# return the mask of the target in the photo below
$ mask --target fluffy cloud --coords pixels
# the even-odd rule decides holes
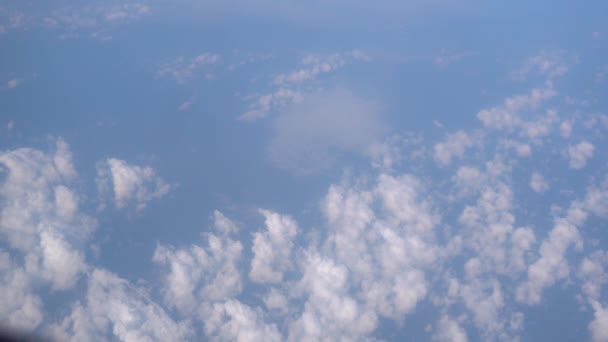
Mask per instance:
[[[150,201],[156,200],[165,196],[171,190],[171,186],[164,182],[151,167],[145,167],[129,164],[125,161],[119,159],[111,158],[98,164],[97,171],[98,176],[97,181],[99,189],[102,195],[109,191],[109,187],[113,192],[115,206],[120,209],[130,206],[134,206],[136,210],[140,211],[144,209]]]
[[[271,159],[277,166],[305,173],[318,171],[330,167],[340,153],[362,153],[383,134],[384,128],[380,116],[379,109],[374,103],[358,98],[346,90],[337,89],[332,91],[308,96],[302,104],[292,106],[283,112],[274,122],[274,132],[268,151]]]
[[[327,55],[309,55],[300,60],[301,68],[294,71],[275,76],[273,83],[274,90],[265,94],[253,96],[255,100],[250,106],[250,109],[243,114],[239,116],[238,120],[243,121],[254,121],[265,117],[272,111],[280,110],[292,104],[297,104],[302,102],[304,98],[311,94],[309,90],[305,91],[303,86],[317,79],[320,75],[332,72],[344,66],[348,59],[356,61],[369,61],[369,57],[359,50],[355,50],[345,53],[335,53]]]
[[[283,279],[283,273],[291,267],[291,251],[293,247],[293,240],[296,235],[298,230],[297,225],[290,217],[280,215],[271,211],[261,210],[261,214],[265,217],[267,231],[255,233],[252,248],[254,255],[251,264],[251,271],[249,276],[253,281],[263,283],[280,283]]]
[[[27,260],[26,272],[39,276],[51,282],[52,286],[57,289],[71,288],[77,280],[79,275],[85,268],[84,258],[81,252],[73,248],[73,244],[81,242],[91,233],[95,226],[95,221],[90,217],[79,213],[79,199],[70,186],[76,175],[72,163],[72,158],[68,145],[62,140],[57,140],[54,152],[49,154],[36,150],[25,148],[0,153],[0,163],[6,176],[0,188],[3,204],[0,216],[0,231],[6,236],[11,247],[21,251]]]
[[[33,331],[42,321],[44,316],[42,299],[33,291],[31,276],[27,274],[24,270],[13,262],[8,254],[0,249],[0,323],[4,328],[9,327],[21,331]]]
[[[281,74],[275,77],[274,82],[275,84],[280,85],[287,83],[297,83],[314,79],[321,73],[327,73],[345,65],[345,59],[339,54],[332,54],[328,56],[318,56],[312,55],[304,57],[301,64],[305,67],[287,74]]]
[[[530,304],[536,304],[540,303],[543,290],[552,285],[558,280],[566,278],[569,274],[570,268],[568,261],[565,256],[566,250],[572,246],[582,246],[582,241],[578,227],[580,227],[587,220],[587,213],[582,209],[578,203],[574,203],[568,210],[567,214],[563,217],[556,218],[554,225],[548,236],[542,243],[540,249],[540,258],[538,259],[528,267],[527,281],[518,287],[516,297],[518,301]]]
[[[533,172],[531,176],[530,182],[529,184],[531,189],[536,192],[543,192],[548,190],[549,189],[549,185],[545,179],[541,174],[537,172]]]
[[[440,319],[437,325],[433,338],[434,341],[447,342],[467,342],[468,340],[466,332],[456,319],[455,320],[444,314]]]
[[[594,320],[590,323],[588,327],[590,331],[592,339],[595,342],[605,341],[608,340],[608,310],[602,306],[599,302],[593,302],[594,316]]]
[[[28,148],[0,152],[0,171],[4,176],[0,188],[0,196],[2,203],[0,215],[0,232],[10,248],[10,254],[0,251],[0,280],[2,308],[0,312],[0,320],[20,329],[32,330],[40,324],[44,316],[42,302],[33,289],[48,283],[53,290],[65,290],[73,288],[81,275],[87,268],[82,251],[78,248],[92,232],[96,224],[95,220],[80,212],[80,200],[72,186],[77,176],[72,163],[72,156],[68,145],[62,139],[56,139],[54,150],[48,153]]]
[[[533,88],[529,94],[518,95],[511,97],[505,99],[503,104],[487,109],[482,110],[478,112],[477,116],[484,126],[490,128],[511,131],[522,125],[524,121],[521,119],[520,114],[526,112],[538,109],[539,106],[556,95],[556,92],[550,84],[543,88]]]
[[[573,169],[581,169],[585,167],[589,159],[593,157],[594,152],[595,148],[594,145],[587,141],[583,141],[578,144],[571,146],[567,149],[567,153],[569,160],[569,167]]]
[[[208,337],[213,340],[224,341],[250,342],[265,341],[271,342],[278,341],[282,341],[283,339],[275,324],[268,324],[263,321],[262,314],[259,310],[255,310],[235,300],[227,300],[229,301],[214,304],[204,312],[206,323],[205,328],[205,332]]]
[[[191,330],[187,323],[174,321],[162,308],[148,297],[143,290],[132,285],[127,281],[106,270],[94,269],[89,277],[85,301],[74,304],[69,314],[60,322],[51,325],[47,328],[51,336],[62,341],[116,340],[127,341],[182,341],[191,337]]]
[[[154,252],[153,260],[156,264],[167,266],[168,271],[164,280],[164,300],[170,307],[174,307],[184,313],[190,313],[197,308],[196,305],[202,301],[219,301],[231,298],[240,293],[243,286],[240,272],[237,266],[243,248],[241,243],[226,237],[209,234],[207,238],[207,247],[201,247],[195,244],[189,248],[176,249],[159,245]]]
[[[444,142],[439,143],[434,146],[434,157],[437,162],[441,165],[449,165],[453,158],[458,158],[463,156],[467,148],[471,147],[474,143],[474,138],[471,137],[463,131],[459,131],[455,133],[448,136]]]
[[[213,70],[215,66],[221,62],[221,57],[219,54],[211,53],[204,53],[192,58],[180,57],[172,61],[161,66],[155,75],[159,78],[167,77],[172,79],[179,84],[184,84],[192,80],[197,77],[206,78],[213,78]]]

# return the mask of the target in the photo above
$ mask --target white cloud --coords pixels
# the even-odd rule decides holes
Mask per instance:
[[[571,134],[573,127],[573,122],[569,120],[564,120],[566,121],[561,122],[560,127],[560,133],[563,138],[569,138]]]
[[[117,208],[121,209],[133,205],[137,211],[143,210],[149,202],[160,199],[170,192],[171,186],[164,182],[150,166],[144,166],[130,165],[125,160],[111,158],[97,165],[97,181],[100,193],[103,195],[111,188],[114,195],[114,203]]]
[[[252,249],[254,256],[251,262],[251,270],[249,276],[254,282],[263,283],[280,283],[283,279],[283,273],[291,267],[291,254],[293,246],[293,241],[298,231],[297,225],[293,219],[287,216],[283,216],[267,210],[261,210],[260,213],[264,215],[267,231],[255,233]]]
[[[457,132],[448,136],[444,142],[439,143],[434,146],[434,157],[437,162],[441,165],[446,166],[450,164],[453,158],[462,158],[467,148],[473,146],[474,142],[474,138],[470,136],[463,131],[457,131]]]
[[[10,246],[24,254],[26,262],[25,272],[30,276],[50,282],[54,289],[68,289],[73,287],[81,274],[86,268],[83,255],[74,246],[82,243],[95,227],[95,220],[79,212],[79,199],[70,187],[72,181],[76,176],[69,147],[62,139],[56,139],[54,152],[48,154],[34,149],[24,148],[0,153],[0,169],[6,176],[0,188],[0,194],[3,204],[0,216],[0,230],[6,237]]]
[[[602,182],[587,189],[587,193],[585,197],[584,204],[586,209],[593,214],[602,218],[608,218],[608,178],[605,178]]]
[[[46,329],[56,340],[67,341],[117,340],[126,341],[181,341],[191,338],[192,332],[188,324],[174,321],[161,307],[150,299],[142,289],[136,287],[112,273],[101,269],[94,269],[89,277],[85,301],[74,304],[70,313],[60,322],[52,324]]]
[[[531,305],[540,303],[542,295],[542,291],[546,288],[553,285],[557,281],[565,278],[569,275],[570,269],[569,264],[565,254],[568,248],[573,245],[578,246],[582,246],[582,242],[580,233],[577,227],[582,225],[585,221],[587,217],[586,212],[580,208],[580,204],[575,202],[569,209],[566,217],[556,218],[554,225],[548,236],[542,243],[540,247],[540,258],[528,267],[527,276],[527,280],[517,288],[516,299],[521,302]]]
[[[21,82],[19,79],[12,79],[8,81],[7,82],[7,87],[10,89],[16,88]]]
[[[226,236],[220,236],[209,233],[207,237],[207,246],[202,247],[194,244],[188,248],[175,249],[169,246],[157,245],[152,261],[168,268],[167,273],[163,280],[164,284],[163,294],[165,303],[185,314],[193,312],[202,301],[220,301],[229,299],[240,293],[243,287],[241,274],[237,267],[243,248],[241,243]],[[220,212],[216,210],[215,221],[215,229],[221,233],[226,234],[232,231],[231,225]]]
[[[150,14],[151,10],[149,6],[137,3],[125,3],[113,5],[98,5],[100,6],[87,5],[79,7],[75,6],[68,6],[54,10],[48,15],[38,18],[40,25],[48,29],[59,32],[59,38],[63,39],[77,37],[84,33],[88,34],[91,38],[99,38],[103,40],[111,39],[110,30],[117,25],[128,23],[138,20]]]
[[[321,56],[311,55],[304,57],[301,63],[304,67],[295,71],[285,74],[281,74],[275,77],[274,82],[277,85],[282,85],[286,83],[298,83],[315,79],[319,74],[330,72],[345,65],[345,59],[338,53],[327,56]],[[361,54],[356,54],[357,57],[361,57]]]
[[[532,190],[536,192],[543,192],[548,190],[549,189],[549,185],[545,179],[541,174],[537,172],[533,172],[531,176],[530,182],[529,184]]]
[[[164,299],[167,304],[185,313],[191,312],[201,300],[212,301],[219,301],[229,299],[240,293],[243,287],[240,273],[237,267],[237,263],[241,256],[242,248],[241,243],[228,238],[223,238],[209,233],[206,248],[194,245],[189,248],[176,249],[160,245],[156,248],[153,258],[154,263],[169,266],[169,271],[165,279]]]
[[[384,128],[379,113],[379,108],[373,103],[356,97],[348,91],[339,89],[328,92],[311,95],[305,98],[302,104],[292,106],[286,110],[275,120],[273,137],[268,150],[271,159],[277,166],[302,172],[313,172],[325,169],[331,166],[339,153],[363,153],[373,143],[381,138]]]
[[[172,61],[161,66],[157,72],[155,77],[160,78],[167,77],[172,79],[179,84],[184,84],[189,82],[196,78],[208,79],[214,77],[213,72],[216,66],[223,60],[219,54],[211,53],[204,53],[192,58],[179,57]]]
[[[433,340],[443,342],[467,342],[468,340],[467,333],[457,320],[455,320],[446,315],[442,315],[436,327],[435,331],[433,335]]]
[[[278,88],[275,92],[259,96],[256,102],[250,110],[239,116],[238,121],[254,121],[266,117],[272,109],[280,109],[292,104],[298,104],[303,101],[303,97],[302,93],[284,88]]]
[[[530,57],[520,69],[512,73],[511,76],[514,80],[522,81],[528,78],[531,73],[535,72],[550,79],[556,78],[565,75],[569,69],[567,60],[562,51],[556,52],[546,52]]]
[[[569,158],[569,167],[572,169],[581,169],[585,167],[589,159],[593,157],[595,148],[594,145],[587,141],[583,141],[578,144],[568,147],[567,153]]]
[[[590,323],[588,327],[591,334],[591,337],[594,342],[603,342],[608,340],[608,310],[603,307],[598,301],[593,302],[594,316],[594,320]]]
[[[302,280],[299,285],[307,296],[303,311],[299,317],[290,324],[288,341],[317,340],[332,340],[339,339],[356,340],[370,333],[376,328],[377,318],[375,313],[361,305],[352,297],[348,294],[349,286],[348,272],[347,268],[330,260],[317,255],[308,255],[305,261]]]
[[[271,342],[284,340],[277,328],[276,324],[268,324],[264,322],[261,310],[256,310],[236,300],[229,300],[222,303],[216,303],[205,309],[202,313],[206,322],[205,327],[205,333],[211,340],[226,341],[249,342]]]
[[[31,282],[31,275],[29,275],[21,268],[13,263],[8,253],[0,249],[0,325],[4,328],[10,327],[14,329],[26,331],[26,332],[33,331],[42,321],[44,316],[42,301],[32,288]]]
[[[503,130],[511,131],[520,126],[524,122],[520,117],[521,113],[537,109],[542,104],[557,94],[549,83],[546,88],[535,88],[528,94],[514,96],[505,99],[503,104],[488,109],[484,109],[478,112],[477,117],[482,122],[485,127]]]
[[[444,49],[442,49],[441,53],[435,58],[434,63],[439,67],[445,68],[467,57],[475,56],[477,53],[470,51],[451,51]]]
[[[274,90],[262,95],[252,96],[255,98],[255,102],[251,104],[249,110],[238,117],[238,121],[254,121],[266,117],[271,111],[280,109],[293,103],[301,103],[306,96],[316,96],[309,91],[311,90],[304,91],[303,86],[317,79],[320,75],[332,72],[342,67],[346,64],[347,58],[351,58],[358,61],[370,61],[369,57],[359,50],[354,50],[343,54],[339,53],[335,53],[327,55],[309,55],[303,58],[300,63],[302,67],[297,70],[275,76],[273,82]]]
[[[583,283],[581,287],[583,293],[589,300],[594,301],[600,300],[602,287],[608,282],[608,273],[606,269],[608,265],[608,253],[604,251],[596,251],[584,258],[580,264],[577,275],[582,281]]]

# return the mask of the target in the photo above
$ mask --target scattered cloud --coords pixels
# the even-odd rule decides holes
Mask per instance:
[[[569,167],[572,169],[581,169],[585,167],[589,159],[593,157],[594,152],[595,148],[594,145],[587,141],[583,141],[578,144],[571,146],[568,148],[567,152],[569,160]]]
[[[274,90],[262,95],[253,95],[255,101],[249,106],[249,110],[238,117],[239,121],[254,121],[266,117],[272,110],[279,110],[293,103],[298,103],[302,102],[303,97],[311,94],[310,90],[303,89],[303,85],[308,84],[318,79],[321,75],[333,72],[347,64],[348,59],[356,61],[361,61],[366,62],[372,59],[360,50],[354,50],[346,53],[335,53],[327,55],[317,55],[313,54],[305,56],[300,62],[300,68],[294,71],[279,74],[274,77],[272,84]]]
[[[343,89],[337,89],[330,91],[313,94],[306,97],[301,104],[289,106],[274,120],[274,131],[268,151],[271,161],[280,167],[306,173],[318,171],[328,168],[341,153],[363,153],[372,143],[381,138],[385,129],[380,114],[380,108],[372,102],[358,98],[348,91]]]
[[[192,58],[179,57],[161,66],[156,73],[156,78],[170,78],[179,84],[184,84],[190,82],[198,77],[206,79],[210,79],[214,78],[214,68],[223,60],[219,54],[209,53],[204,53]]]
[[[512,79],[519,81],[526,80],[531,74],[536,73],[539,75],[543,76],[550,80],[560,77],[566,74],[569,69],[569,65],[575,63],[578,59],[570,57],[569,59],[564,51],[559,51],[555,52],[543,52],[528,59],[521,68],[511,73]]]
[[[445,166],[450,164],[453,158],[459,158],[463,156],[467,148],[473,146],[475,138],[470,136],[463,131],[459,131],[455,133],[448,136],[444,142],[439,143],[434,146],[434,157],[437,163]]]
[[[161,179],[151,167],[145,166],[130,165],[126,161],[118,159],[111,158],[99,163],[97,169],[97,181],[100,194],[103,196],[109,192],[113,192],[113,197],[116,208],[122,209],[133,205],[137,211],[143,210],[149,202],[160,199],[170,192],[171,186]]]
[[[548,190],[549,188],[549,184],[541,174],[537,172],[533,172],[530,181],[530,188],[535,192],[544,192]]]

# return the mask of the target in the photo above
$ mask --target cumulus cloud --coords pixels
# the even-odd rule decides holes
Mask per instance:
[[[265,117],[272,111],[277,111],[283,109],[293,103],[301,103],[304,97],[309,96],[310,90],[304,90],[302,86],[316,80],[323,74],[333,72],[347,64],[348,59],[356,61],[369,61],[370,59],[366,54],[358,50],[354,50],[346,53],[334,53],[327,55],[310,54],[302,58],[299,69],[287,73],[283,73],[275,76],[272,84],[274,89],[264,94],[252,96],[255,100],[247,111],[238,117],[238,120],[248,122],[257,120]]]
[[[602,306],[598,301],[593,303],[594,314],[594,318],[592,322],[588,326],[593,341],[596,342],[604,341],[608,340],[608,310]]]
[[[433,338],[434,341],[447,342],[467,342],[468,340],[466,332],[456,319],[455,320],[444,314],[440,319],[437,325]]]
[[[332,91],[319,93],[309,96],[299,105],[294,105],[288,108],[275,119],[273,136],[268,151],[270,158],[277,166],[302,172],[313,172],[329,168],[341,153],[363,153],[372,143],[381,138],[385,129],[381,119],[378,106],[371,102],[358,98],[348,91],[341,89],[337,89]]]
[[[14,263],[10,256],[6,251],[0,250],[0,325],[5,328],[8,327],[21,331],[32,331],[42,322],[44,315],[42,299],[35,292],[32,286],[32,280],[30,275],[28,275],[24,269]]]
[[[572,169],[581,169],[585,167],[589,159],[593,157],[595,148],[594,145],[587,141],[583,141],[578,144],[568,147],[567,153],[569,160],[569,167]]]
[[[71,247],[68,241],[77,242],[86,237],[95,227],[95,220],[78,212],[79,199],[70,187],[73,180],[76,176],[72,163],[72,157],[68,145],[60,138],[56,142],[55,151],[48,154],[38,150],[24,148],[0,153],[0,166],[6,176],[0,188],[0,193],[3,203],[0,219],[0,229],[12,247],[28,254],[32,262],[30,272],[42,272],[43,276],[52,282],[54,287],[63,289],[73,286],[79,273],[85,268],[82,255]],[[73,258],[69,263],[63,257]]]
[[[197,309],[197,303],[204,301],[219,301],[231,298],[240,293],[243,286],[240,272],[237,265],[241,257],[243,247],[241,243],[230,238],[229,234],[233,232],[234,224],[220,212],[216,210],[215,214],[214,227],[221,235],[210,233],[206,236],[207,246],[193,245],[189,247],[175,248],[170,246],[158,245],[156,249],[152,260],[167,270],[166,275],[163,280],[164,284],[164,300],[166,304],[177,309],[183,313],[191,313]]]
[[[37,286],[49,284],[53,290],[65,290],[73,288],[82,274],[87,268],[82,251],[77,247],[84,242],[96,226],[95,220],[80,211],[80,200],[73,188],[73,181],[77,176],[72,163],[72,156],[68,145],[62,139],[56,139],[54,149],[49,153],[29,148],[21,148],[16,150],[0,152],[0,173],[4,176],[0,188],[0,197],[2,204],[0,214],[0,232],[10,248],[11,254],[0,250],[0,286],[3,290],[0,320],[18,328],[32,330],[40,324],[44,316],[42,302],[34,290]]]
[[[541,174],[537,172],[533,172],[531,176],[530,182],[529,184],[531,189],[536,192],[543,192],[548,190],[549,188],[549,184]]]
[[[73,6],[68,6],[56,9],[47,15],[37,18],[41,26],[49,30],[58,32],[61,39],[72,38],[78,37],[83,34],[86,34],[92,38],[104,40],[111,39],[110,30],[117,25],[128,23],[138,20],[150,14],[151,10],[149,6],[138,3],[124,3],[120,4]]]
[[[557,78],[564,75],[568,72],[570,61],[566,57],[564,51],[559,51],[555,52],[543,52],[537,55],[531,57],[526,61],[522,67],[512,73],[511,76],[514,80],[522,81],[528,78],[531,74],[536,73],[549,79]]]
[[[112,190],[115,207],[121,209],[132,206],[139,211],[143,210],[149,202],[160,199],[170,192],[171,186],[163,181],[159,176],[157,176],[155,170],[148,166],[142,166],[132,165],[123,160],[111,158],[97,164],[97,180],[99,191],[103,195]]]
[[[132,285],[127,281],[108,271],[101,269],[94,269],[89,277],[85,301],[74,303],[70,313],[59,322],[52,324],[46,329],[52,337],[62,341],[118,340],[125,341],[181,341],[191,338],[192,332],[187,323],[174,321],[165,310],[149,298],[142,289]]]
[[[537,109],[542,104],[556,95],[555,91],[550,84],[544,88],[533,88],[529,94],[524,94],[506,98],[503,104],[488,109],[484,109],[478,112],[477,116],[484,126],[490,128],[511,131],[522,125],[524,121],[521,119],[520,114],[529,111]]]
[[[516,297],[518,301],[529,304],[536,304],[540,303],[542,296],[542,291],[553,284],[558,280],[566,278],[570,272],[570,267],[565,255],[567,250],[572,246],[582,246],[582,241],[579,228],[586,221],[587,217],[587,213],[582,209],[578,203],[574,203],[570,207],[566,216],[557,218],[556,217],[554,225],[548,236],[542,243],[540,247],[540,257],[528,267],[527,275],[527,279],[517,290]]]
[[[277,341],[282,341],[283,339],[275,323],[265,323],[263,319],[263,315],[260,310],[256,310],[236,300],[231,300],[214,304],[203,313],[206,317],[205,333],[211,340],[244,342],[251,341],[265,341],[272,342]]]
[[[291,253],[293,246],[293,240],[297,233],[298,229],[297,225],[294,220],[287,216],[282,216],[276,213],[266,210],[260,210],[261,214],[264,215],[267,231],[255,233],[254,237],[252,250],[254,254],[251,264],[250,278],[255,282],[264,283],[280,283],[283,279],[283,273],[291,267]]]
[[[214,53],[204,53],[197,56],[189,58],[183,57],[179,57],[161,66],[156,74],[157,79],[165,77],[173,79],[177,84],[184,84],[189,82],[198,77],[205,79],[213,78],[213,71],[216,65],[221,62],[221,55]],[[180,106],[180,110],[185,110],[191,105],[186,105],[185,109],[181,109],[184,104]]]
[[[470,137],[468,134],[463,131],[459,131],[455,133],[448,136],[444,142],[439,143],[434,146],[434,157],[437,162],[441,165],[449,165],[453,158],[459,158],[463,156],[467,148],[471,147],[474,143],[474,138]]]

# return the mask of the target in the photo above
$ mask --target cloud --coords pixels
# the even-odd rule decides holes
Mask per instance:
[[[340,54],[335,53],[328,56],[322,56],[311,55],[304,57],[301,64],[305,67],[286,74],[280,74],[274,78],[274,83],[278,85],[282,85],[286,83],[299,83],[301,82],[315,79],[319,74],[330,72],[345,65],[345,61]],[[354,54],[357,58],[361,58],[361,53]]]
[[[70,186],[76,175],[72,163],[72,156],[66,143],[59,138],[55,143],[55,151],[47,154],[41,151],[25,148],[0,153],[0,164],[6,177],[0,188],[0,193],[3,203],[0,219],[0,230],[8,239],[9,245],[27,255],[28,263],[26,272],[49,281],[55,289],[67,289],[73,287],[80,273],[84,271],[85,265],[82,253],[74,249],[71,243],[78,243],[87,237],[95,227],[95,220],[79,212],[79,199]]]
[[[474,142],[474,138],[462,131],[459,131],[455,133],[448,136],[444,142],[439,143],[434,146],[434,157],[438,164],[446,166],[450,164],[453,158],[459,158],[463,156],[467,148],[473,146]]]
[[[280,88],[273,93],[266,94],[261,96],[257,99],[257,103],[254,108],[246,112],[237,119],[244,122],[253,121],[266,117],[272,109],[280,109],[292,104],[300,104],[303,100],[303,96],[301,92]]]
[[[283,279],[283,273],[291,267],[291,251],[293,247],[293,241],[298,231],[298,227],[294,220],[287,216],[282,216],[276,213],[266,210],[261,210],[260,213],[264,215],[267,231],[254,233],[254,237],[252,250],[254,254],[251,264],[250,278],[255,282],[262,283],[280,283]]]
[[[455,320],[444,314],[440,319],[435,330],[433,337],[433,341],[448,342],[467,342],[468,340],[466,332],[457,320]]]
[[[83,34],[87,34],[90,38],[105,40],[111,39],[111,30],[116,26],[122,24],[130,23],[140,19],[150,14],[151,10],[149,6],[138,3],[121,3],[123,4],[103,5],[67,6],[53,10],[49,14],[36,18],[40,26],[53,31],[59,32],[59,38],[63,39],[70,38],[76,38]]]
[[[518,114],[536,109],[542,104],[556,95],[556,93],[550,85],[544,88],[533,88],[530,93],[506,98],[503,104],[488,109],[484,109],[478,112],[477,117],[482,122],[485,127],[502,130],[511,131],[522,125],[523,121]]]
[[[179,57],[161,66],[156,73],[156,78],[170,78],[179,84],[185,84],[197,78],[209,79],[214,77],[213,74],[214,68],[223,60],[219,54],[211,53],[204,53],[191,58]]]
[[[7,87],[10,89],[16,88],[21,82],[19,79],[12,79],[8,81],[7,82]]]
[[[0,251],[0,321],[18,329],[33,330],[42,322],[44,316],[43,302],[36,292],[41,286],[50,286],[52,290],[61,291],[72,289],[87,268],[83,251],[79,248],[95,229],[96,221],[91,217],[82,213],[80,207],[81,201],[74,188],[73,183],[77,176],[72,163],[72,156],[68,145],[61,139],[55,139],[53,151],[48,152],[27,148],[0,152],[0,173],[3,177],[0,187],[0,200],[2,204],[0,214],[0,232],[9,249]]]
[[[150,299],[141,288],[134,286],[127,281],[108,271],[101,269],[94,269],[89,277],[85,301],[76,303],[72,306],[71,311],[62,321],[50,325],[47,330],[53,338],[63,341],[119,340],[124,341],[181,341],[191,338],[192,332],[187,323],[174,321],[161,307]]]
[[[597,301],[593,303],[594,315],[594,320],[590,323],[588,327],[591,334],[591,339],[595,342],[605,341],[608,340],[608,311]]]
[[[540,247],[540,258],[533,263],[528,268],[528,274],[527,281],[518,287],[516,294],[516,299],[521,302],[531,305],[540,303],[543,289],[553,285],[557,280],[566,278],[569,274],[570,270],[569,264],[565,255],[567,249],[574,245],[581,246],[582,241],[578,227],[584,224],[588,214],[576,202],[571,205],[566,216],[555,219],[554,225],[548,236],[542,243]]]
[[[210,233],[206,235],[207,245],[203,246],[194,245],[177,249],[170,246],[158,245],[154,253],[153,262],[166,269],[167,273],[163,280],[164,285],[163,294],[165,303],[185,314],[191,313],[200,308],[196,307],[201,303],[226,300],[232,298],[241,292],[243,287],[241,275],[237,265],[240,259],[243,248],[241,243],[230,238],[231,229],[226,229],[234,224],[216,210],[214,226],[220,235]]]
[[[283,112],[275,119],[273,136],[268,151],[271,161],[279,167],[306,173],[319,171],[330,167],[339,154],[346,153],[362,153],[375,141],[381,139],[385,130],[379,112],[379,107],[369,101],[358,98],[347,90],[337,89],[331,91],[313,94],[305,98],[301,105],[292,105]]]
[[[569,167],[572,169],[581,169],[585,167],[589,159],[593,157],[595,148],[594,145],[587,141],[583,141],[578,144],[568,147],[567,152],[569,160]]]
[[[7,252],[0,250],[0,325],[4,328],[9,327],[21,331],[32,331],[42,322],[44,315],[42,299],[35,292],[32,285],[32,277],[28,274],[18,265],[14,264],[10,256]]]
[[[346,65],[348,60],[360,61],[365,62],[371,60],[366,54],[359,50],[355,50],[345,53],[335,53],[323,55],[313,54],[308,55],[302,58],[300,62],[300,67],[294,71],[279,74],[273,77],[272,85],[275,89],[262,95],[254,95],[255,102],[249,105],[250,109],[238,117],[238,121],[254,121],[265,117],[272,111],[279,110],[293,103],[301,103],[304,97],[309,95],[310,91],[303,91],[304,86],[318,79],[321,75],[333,72]]]
[[[215,303],[209,309],[205,311],[206,321],[205,331],[207,336],[212,340],[225,341],[236,341],[240,342],[253,341],[266,341],[271,342],[284,340],[278,330],[276,324],[266,324],[263,320],[263,314],[260,310],[256,310],[236,300],[230,300],[223,303]]]
[[[171,186],[164,182],[150,166],[144,166],[130,165],[126,161],[109,157],[106,161],[98,163],[97,170],[97,181],[99,190],[102,196],[111,189],[114,195],[114,203],[117,208],[122,209],[133,205],[137,211],[143,210],[149,202],[160,199],[170,192]]]
[[[531,189],[535,192],[544,192],[548,190],[549,189],[549,185],[545,179],[541,174],[537,172],[533,172],[531,176],[530,182],[529,184]]]
[[[552,79],[565,75],[569,71],[569,66],[572,62],[567,59],[564,51],[559,51],[555,52],[543,52],[528,59],[521,68],[511,73],[512,80],[522,81],[528,78],[530,74],[535,72],[540,75]]]

